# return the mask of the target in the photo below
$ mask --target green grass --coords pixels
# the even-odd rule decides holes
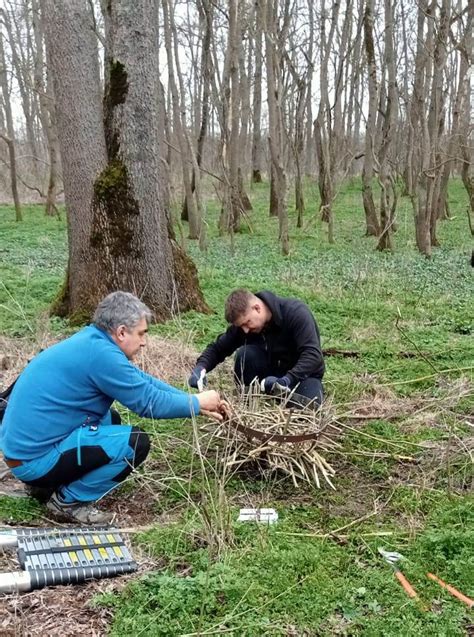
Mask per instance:
[[[290,210],[291,254],[282,258],[277,241],[277,221],[267,216],[268,184],[255,186],[250,193],[255,209],[249,215],[251,226],[233,238],[217,236],[217,202],[208,203],[210,249],[203,254],[193,242],[183,242],[197,264],[202,289],[215,314],[205,316],[192,312],[153,328],[152,332],[190,340],[199,350],[224,330],[223,305],[229,290],[241,286],[298,296],[309,303],[319,323],[324,347],[355,352],[353,357],[327,356],[326,390],[338,409],[362,396],[407,407],[399,415],[375,416],[357,424],[358,432],[345,432],[342,453],[329,458],[336,468],[336,490],[296,489],[290,481],[248,473],[235,475],[227,483],[218,518],[211,499],[220,494],[218,481],[207,467],[207,480],[192,451],[192,428],[177,421],[153,424],[131,419],[155,433],[152,456],[161,485],[149,505],[156,515],[172,510],[174,520],[137,536],[134,541],[158,562],[156,572],[132,581],[121,594],[110,592],[94,600],[113,609],[112,636],[139,635],[227,634],[236,636],[283,635],[455,636],[467,634],[473,619],[467,608],[425,577],[429,569],[467,594],[474,597],[474,516],[472,456],[461,448],[472,440],[472,428],[466,423],[472,413],[473,317],[472,307],[473,271],[469,264],[470,240],[465,214],[466,196],[459,180],[450,184],[451,220],[439,223],[440,246],[428,261],[415,250],[412,211],[408,200],[401,198],[394,254],[375,252],[375,240],[365,238],[360,182],[354,179],[340,192],[335,205],[335,245],[327,244],[326,229],[317,216],[318,195],[314,185],[307,184],[305,228],[297,230],[295,214]],[[11,207],[0,208],[0,319],[2,335],[34,339],[39,329],[59,334],[71,333],[68,324],[46,314],[62,283],[67,259],[66,221],[44,217],[41,207],[25,207],[25,223],[16,224]],[[409,599],[377,552],[378,545],[404,554],[403,570],[429,609]],[[236,522],[240,506],[275,506],[280,516],[278,524],[268,529]],[[31,522],[42,510],[31,502],[0,498],[0,518],[8,523]],[[457,386],[471,382],[471,392],[452,400]],[[132,482],[124,488],[124,497],[141,484]],[[415,419],[420,404],[426,408]],[[334,536],[333,531],[352,524]]]

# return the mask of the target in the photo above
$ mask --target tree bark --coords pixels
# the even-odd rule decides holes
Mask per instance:
[[[162,184],[163,168],[160,158],[164,154],[157,124],[161,103],[157,75],[158,47],[156,5],[150,0],[108,2],[106,10],[106,89],[103,118],[96,42],[91,23],[91,16],[84,4],[75,0],[43,0],[48,20],[46,24],[46,40],[50,55],[57,102],[58,126],[62,154],[65,195],[68,210],[69,254],[68,276],[64,290],[54,309],[78,322],[89,318],[100,299],[112,290],[125,289],[139,295],[154,311],[156,320],[168,319],[176,310],[206,309],[199,287],[194,266],[178,247],[170,230],[169,217],[163,203],[168,200]]]

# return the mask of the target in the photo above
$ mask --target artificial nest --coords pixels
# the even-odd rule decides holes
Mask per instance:
[[[341,430],[332,423],[327,410],[315,409],[314,405],[308,404],[302,408],[292,406],[297,396],[289,395],[270,398],[261,394],[257,387],[251,387],[248,393],[242,395],[237,400],[231,401],[231,412],[221,424],[209,423],[203,427],[209,443],[217,443],[221,449],[223,463],[230,468],[239,468],[248,463],[257,463],[263,471],[281,471],[290,476],[296,488],[305,482],[320,487],[323,480],[327,482],[331,488],[335,489],[331,479],[335,474],[335,470],[324,457],[324,453],[342,447],[335,439],[340,436]]]

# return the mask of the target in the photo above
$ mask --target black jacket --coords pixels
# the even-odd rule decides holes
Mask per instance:
[[[293,384],[309,377],[323,378],[325,367],[320,342],[319,329],[311,312],[306,304],[297,299],[280,297],[266,290],[255,294],[269,307],[273,317],[263,331],[257,334],[247,334],[240,328],[231,325],[224,334],[220,335],[214,343],[209,344],[196,361],[209,372],[241,346],[254,344],[259,346],[267,352],[270,366],[289,376]]]

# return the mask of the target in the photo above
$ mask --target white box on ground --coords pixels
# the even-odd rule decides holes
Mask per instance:
[[[254,508],[245,508],[240,510],[238,521],[253,521],[261,523],[272,524],[278,521],[278,513],[272,508],[262,508],[258,509]]]

